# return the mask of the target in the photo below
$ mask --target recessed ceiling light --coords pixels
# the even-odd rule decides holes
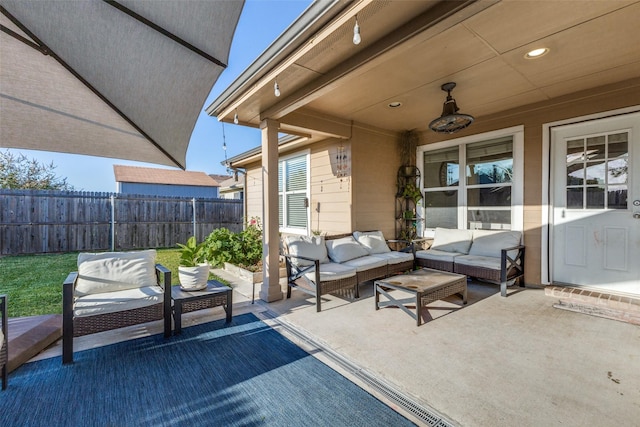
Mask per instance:
[[[388,105],[389,108],[397,108],[402,106],[402,103],[398,101],[393,101],[395,102],[390,102]]]
[[[549,48],[537,48],[530,51],[525,54],[525,58],[529,59],[538,58],[542,56],[543,56],[549,52]]]

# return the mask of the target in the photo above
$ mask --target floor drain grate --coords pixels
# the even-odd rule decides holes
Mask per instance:
[[[345,370],[351,373],[369,386],[395,403],[406,411],[412,414],[418,419],[424,421],[429,427],[454,427],[454,425],[434,410],[426,405],[419,403],[413,398],[401,391],[395,386],[387,382],[364,370],[346,358],[300,331],[294,326],[280,318],[273,312],[268,310],[261,313],[278,324],[298,339],[317,349],[322,352]]]

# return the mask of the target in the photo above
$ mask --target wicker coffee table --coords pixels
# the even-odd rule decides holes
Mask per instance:
[[[415,319],[419,327],[422,322],[422,308],[431,302],[445,298],[454,294],[462,294],[463,304],[467,304],[467,277],[463,275],[424,268],[407,274],[394,276],[375,281],[374,286],[376,310],[385,307],[398,307]],[[412,294],[409,298],[395,299],[387,292],[390,288]],[[415,305],[416,313],[411,312],[406,305]],[[380,294],[385,296],[389,300],[380,302]]]
[[[226,322],[232,321],[232,289],[215,280],[209,280],[205,289],[198,291],[184,291],[178,286],[173,286],[171,290],[171,295],[173,302],[174,334],[181,334],[181,322],[182,314],[193,311],[219,306],[223,306],[226,313]]]

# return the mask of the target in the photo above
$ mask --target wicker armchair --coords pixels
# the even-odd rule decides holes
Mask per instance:
[[[0,295],[0,312],[1,318],[0,341],[0,362],[2,381],[2,390],[7,389],[8,379],[8,328],[7,305],[7,295]]]
[[[145,251],[152,252],[151,269],[155,266],[154,286],[128,289],[134,293],[139,290],[143,298],[153,298],[153,303],[139,303],[132,298],[128,301],[122,292],[106,292],[89,294],[89,303],[82,308],[79,304],[83,295],[78,288],[78,282],[83,274],[79,256],[79,272],[71,272],[63,283],[63,364],[73,362],[73,338],[76,337],[163,319],[164,323],[164,338],[171,336],[171,271],[159,264],[152,264],[155,257],[155,251]],[[134,252],[116,253],[91,254],[117,257],[121,254],[135,254]],[[105,286],[113,287],[112,283],[119,282],[112,277],[104,280]],[[149,292],[149,288],[161,288]],[[100,278],[90,277],[95,281]]]

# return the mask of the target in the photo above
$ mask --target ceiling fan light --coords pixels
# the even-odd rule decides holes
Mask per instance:
[[[454,82],[442,84],[441,89],[447,92],[447,97],[443,105],[442,115],[429,123],[429,128],[435,132],[440,133],[445,133],[452,134],[469,126],[474,122],[474,117],[470,115],[458,113],[459,109],[454,98],[451,96],[451,92],[456,85]]]

